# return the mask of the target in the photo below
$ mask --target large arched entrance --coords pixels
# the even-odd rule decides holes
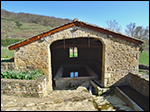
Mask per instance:
[[[85,80],[96,79],[100,81],[102,80],[103,52],[103,44],[99,39],[95,38],[85,37],[80,37],[82,38],[77,38],[61,40],[56,41],[52,43],[50,47],[51,53],[51,63],[52,71],[53,87],[56,86],[62,88],[62,86],[68,85],[72,83],[70,79],[74,79],[74,82],[72,82],[78,84],[85,81],[82,80]]]

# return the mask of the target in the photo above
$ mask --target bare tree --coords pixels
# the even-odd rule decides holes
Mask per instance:
[[[129,23],[131,24],[125,26],[127,27],[125,30],[126,35],[133,37],[134,36],[133,33],[135,29],[136,26],[135,23]]]
[[[121,28],[122,30],[121,26],[119,26],[117,21],[115,20],[111,21],[110,19],[110,21],[106,21],[107,25],[107,27],[106,28],[113,31],[117,32],[121,32]]]
[[[135,38],[144,40],[146,42],[144,44],[140,46],[140,50],[142,54],[142,51],[146,48],[147,44],[149,47],[149,29],[148,25],[145,29],[143,26],[136,26],[136,24],[134,23],[129,23],[131,24],[125,26],[127,27],[125,30],[125,34],[127,35]]]
[[[144,40],[147,39],[149,39],[149,29],[148,25],[145,29],[143,26],[136,26],[136,24],[134,23],[130,23],[130,24],[125,26],[127,27],[125,30],[125,34],[129,36]]]

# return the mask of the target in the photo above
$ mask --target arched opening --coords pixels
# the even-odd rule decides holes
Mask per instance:
[[[83,80],[85,79],[87,80],[92,79],[96,79],[100,81],[102,80],[102,72],[103,56],[103,44],[100,40],[96,38],[86,37],[78,37],[80,38],[67,39],[63,40],[59,40],[52,43],[50,47],[51,53],[51,63],[52,71],[53,87],[60,86],[65,86],[64,82],[68,82],[68,84],[73,83],[68,79],[73,79],[77,82],[82,82],[81,79]],[[56,85],[56,79],[59,84],[57,83]],[[60,83],[62,82],[63,84]]]

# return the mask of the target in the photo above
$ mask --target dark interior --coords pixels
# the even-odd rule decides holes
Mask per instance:
[[[102,50],[103,45],[101,41],[95,38],[83,37],[81,38],[68,39],[60,40],[56,41],[52,43],[50,47],[51,53],[51,59],[52,73],[52,77],[54,78],[56,74],[56,73],[61,65],[68,65],[72,66],[72,67],[68,68],[70,67],[64,69],[65,72],[62,77],[66,77],[70,75],[68,73],[73,70],[79,71],[79,77],[82,76],[88,75],[89,74],[84,72],[86,72],[84,67],[78,67],[78,65],[81,66],[81,65],[83,66],[87,65],[88,66],[97,74],[99,79],[101,80],[102,70]],[[70,58],[69,55],[69,48],[71,47],[77,47],[78,51],[78,57],[74,57]],[[74,66],[72,65],[77,65],[73,67],[75,68],[71,68]]]

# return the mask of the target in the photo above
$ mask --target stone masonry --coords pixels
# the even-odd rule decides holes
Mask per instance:
[[[135,73],[128,73],[130,74],[129,77],[129,85],[136,90],[142,94],[149,99],[149,75],[147,74],[143,74],[137,73],[139,74]]]
[[[50,91],[50,86],[49,75],[44,75],[40,77],[35,80],[27,80],[11,79],[1,79],[1,93],[9,94],[18,95],[28,96],[37,97],[43,97],[47,95]]]
[[[74,27],[70,27],[56,33],[43,37],[46,40],[40,40],[35,41],[23,46],[16,49],[15,50],[14,54],[15,68],[19,70],[34,69],[41,69],[41,70],[44,74],[48,74],[50,75],[50,79],[52,79],[51,57],[50,45],[54,42],[58,40],[75,38],[82,37],[82,38],[86,37],[90,37],[99,39],[103,44],[103,49],[102,54],[103,52],[102,61],[103,59],[102,66],[102,84],[104,87],[108,87],[113,85],[116,84],[124,84],[128,83],[128,78],[127,74],[130,72],[138,72],[139,56],[139,48],[138,44],[133,43],[125,40],[114,37],[109,37],[108,35],[92,30],[86,28],[80,27],[74,32],[72,32],[73,28]],[[52,80],[50,83],[52,84]],[[51,89],[52,91],[52,86]]]

